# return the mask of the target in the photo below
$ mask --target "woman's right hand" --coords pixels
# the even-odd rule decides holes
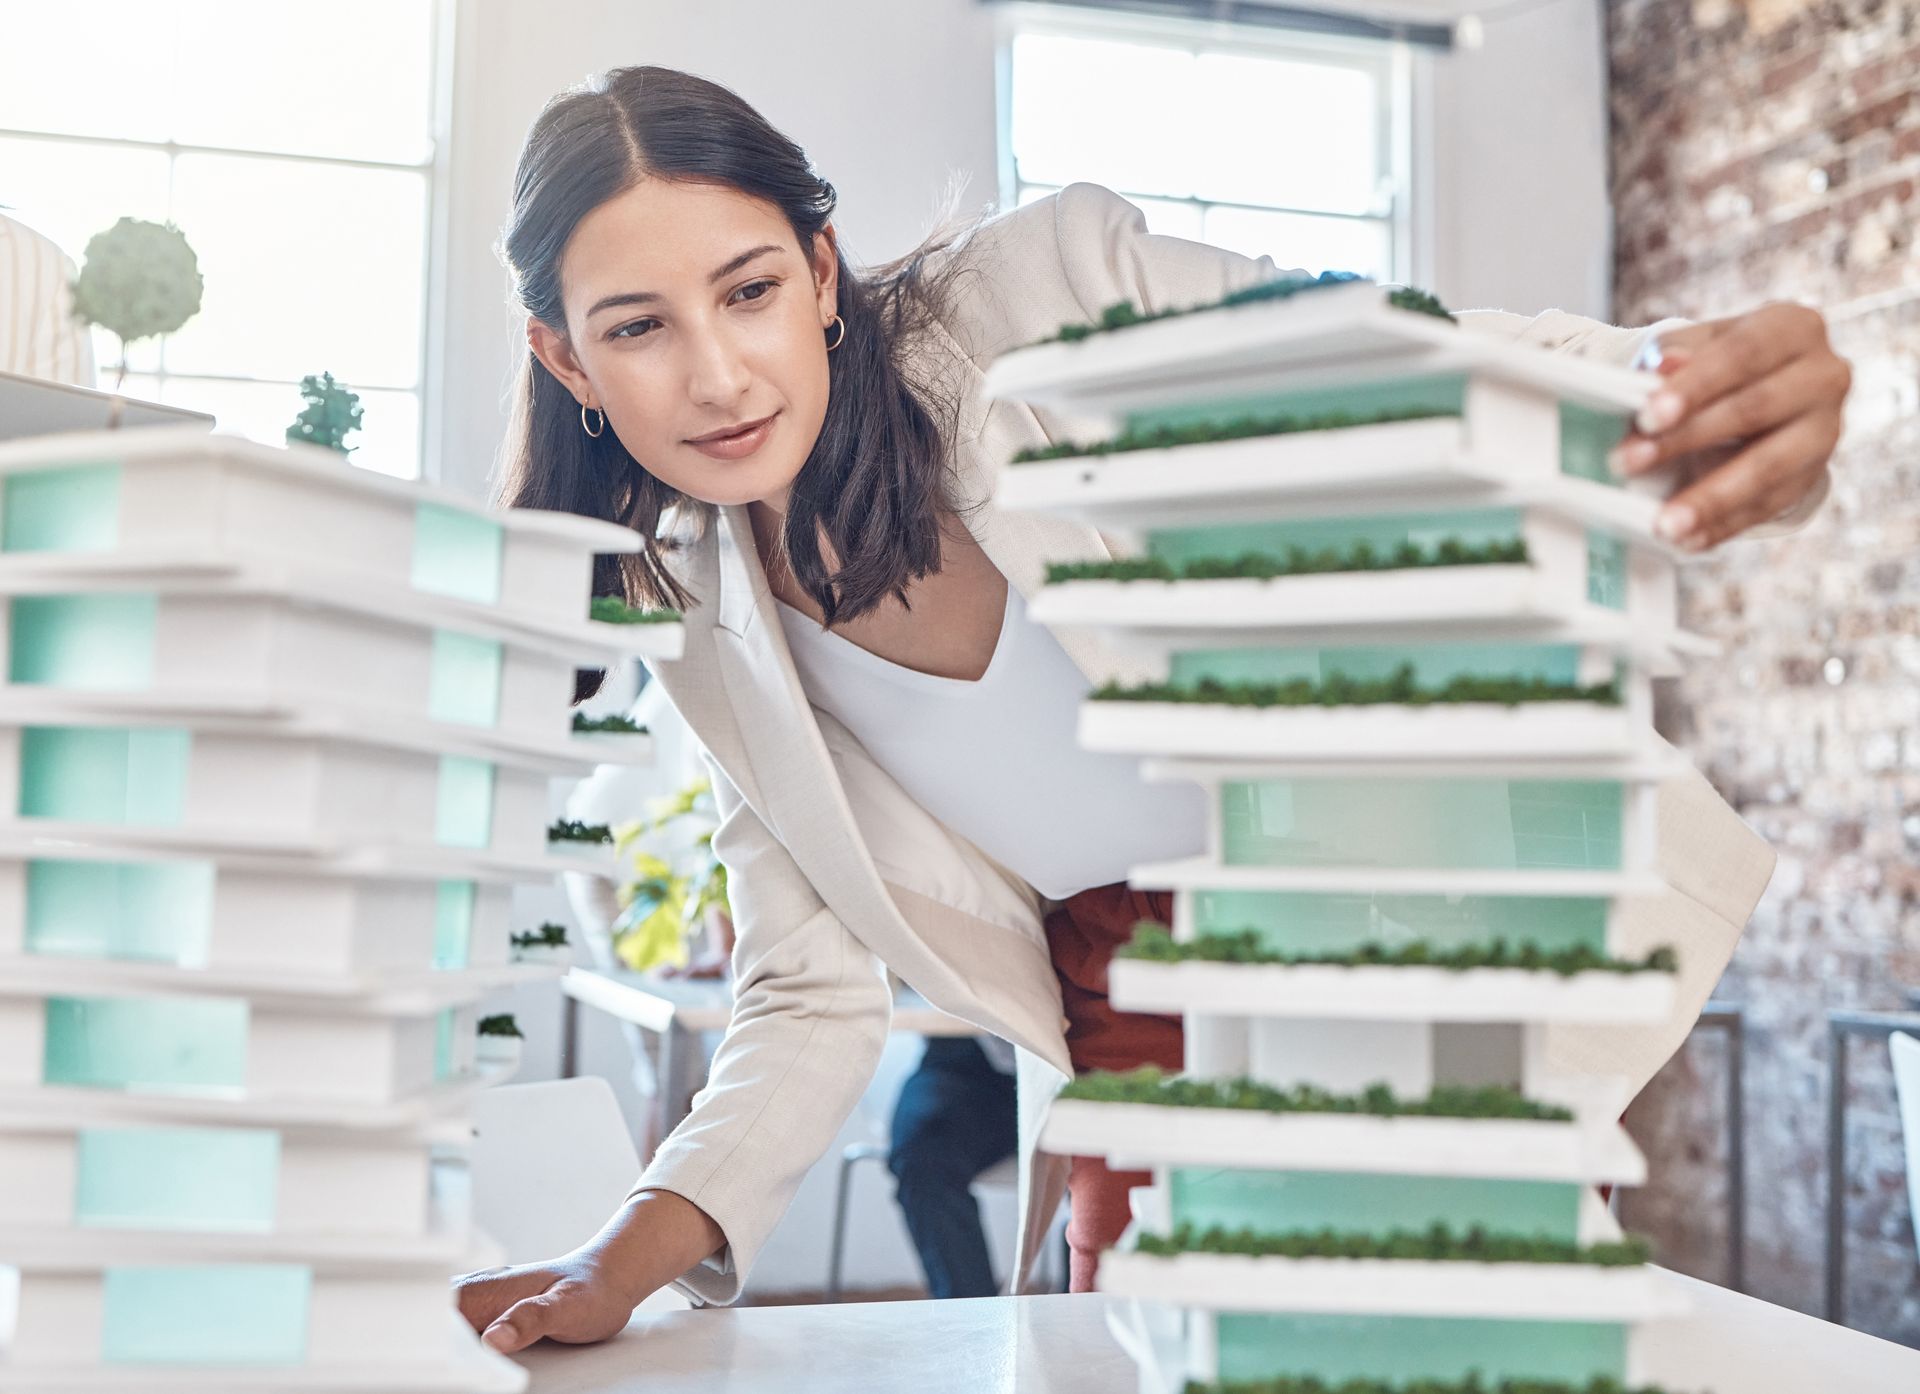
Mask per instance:
[[[624,1328],[637,1304],[591,1254],[576,1250],[555,1260],[479,1270],[454,1279],[456,1303],[461,1314],[489,1346],[504,1353],[521,1350],[543,1337],[566,1343],[587,1343],[608,1339]]]

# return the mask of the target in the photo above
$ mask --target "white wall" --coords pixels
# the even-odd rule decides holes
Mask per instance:
[[[646,62],[683,68],[728,84],[801,144],[842,196],[836,221],[851,261],[877,263],[917,242],[951,174],[966,175],[970,208],[998,199],[993,14],[974,0],[837,0],[827,7],[775,0],[543,0],[460,0],[448,178],[447,312],[443,332],[438,471],[450,485],[481,491],[503,434],[505,393],[520,355],[505,275],[491,248],[506,215],[513,165],[525,130],[549,95],[604,67]],[[1568,0],[1487,25],[1484,49],[1435,58],[1426,86],[1432,182],[1421,190],[1431,239],[1414,260],[1448,304],[1604,314],[1610,262],[1604,174],[1603,66],[1595,0]],[[753,1276],[756,1289],[818,1288],[822,1284],[836,1147],[811,1176]],[[890,1181],[870,1166],[861,1173],[847,1277],[851,1287],[916,1282],[919,1274],[890,1201]],[[530,1034],[523,1080],[554,1074],[558,1059],[558,1012],[552,991],[519,993],[510,1004]],[[917,1055],[912,1041],[897,1040],[843,1142],[883,1133],[893,1095]],[[583,1068],[608,1076],[637,1120],[626,1042],[606,1021],[589,1020]],[[527,891],[520,915],[529,925],[564,911],[558,892]],[[1005,1197],[988,1205],[989,1230],[1003,1266],[1012,1205]]]

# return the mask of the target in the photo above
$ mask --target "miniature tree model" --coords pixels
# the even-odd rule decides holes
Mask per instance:
[[[333,450],[345,456],[358,447],[345,444],[345,436],[361,428],[363,412],[358,395],[336,382],[330,372],[303,378],[299,390],[306,405],[286,433],[288,443],[309,443]]]
[[[203,282],[196,255],[175,226],[123,216],[110,228],[93,236],[88,242],[83,264],[72,286],[73,314],[80,321],[107,329],[121,341],[115,388],[123,383],[127,371],[126,350],[132,343],[177,331],[201,309]]]

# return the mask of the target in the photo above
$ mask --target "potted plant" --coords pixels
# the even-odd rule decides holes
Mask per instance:
[[[728,914],[726,869],[712,851],[712,833],[718,821],[709,780],[702,778],[651,805],[652,817],[622,825],[615,844],[625,874],[616,894],[622,911],[611,925],[614,951],[624,964],[638,972],[655,969],[684,970],[700,977],[723,973],[731,951],[731,922]],[[693,841],[677,851],[669,846],[671,831],[693,829]],[[703,933],[708,942],[697,961],[691,953],[690,940]]]
[[[535,930],[516,933],[510,936],[513,960],[518,963],[567,965],[572,961],[571,948],[565,927],[554,922],[544,922]]]
[[[302,379],[299,390],[306,405],[285,433],[288,444],[307,443],[335,451],[344,458],[358,446],[345,444],[345,436],[361,429],[363,412],[358,395],[339,383],[328,373],[309,375]]]
[[[524,1045],[524,1037],[511,1013],[500,1013],[482,1017],[477,1023],[476,1064],[502,1066],[511,1071],[519,1065]]]
[[[120,339],[120,352],[115,389],[125,382],[127,348],[137,341],[176,332],[201,309],[204,282],[194,251],[176,226],[122,216],[112,227],[93,236],[87,244],[81,269],[71,288],[74,317],[84,323],[102,327]]]
[[[549,825],[547,832],[547,841],[550,849],[566,853],[590,853],[602,847],[612,845],[615,840],[611,828],[604,823],[594,824],[563,818]]]

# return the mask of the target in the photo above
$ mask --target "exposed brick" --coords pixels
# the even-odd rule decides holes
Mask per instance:
[[[1834,344],[1856,371],[1846,437],[1833,460],[1833,499],[1806,529],[1775,540],[1738,542],[1687,571],[1682,621],[1721,640],[1724,656],[1659,687],[1655,719],[1779,854],[1779,866],[1717,993],[1747,1008],[1748,1288],[1761,1297],[1817,1312],[1822,1293],[1828,1009],[1901,1009],[1906,986],[1920,986],[1920,533],[1920,63],[1920,0],[1608,0],[1616,322],[1643,323],[1668,314],[1716,318],[1781,298],[1825,307]],[[1624,1199],[1629,1224],[1650,1231],[1665,1262],[1712,1279],[1724,1276],[1724,1047],[1705,1034],[1680,1053],[1632,1107],[1628,1124],[1651,1158],[1651,1184]],[[1857,1044],[1852,1055],[1846,1216],[1851,1324],[1920,1346],[1920,1276],[1906,1200],[1902,1151],[1884,1045]]]

